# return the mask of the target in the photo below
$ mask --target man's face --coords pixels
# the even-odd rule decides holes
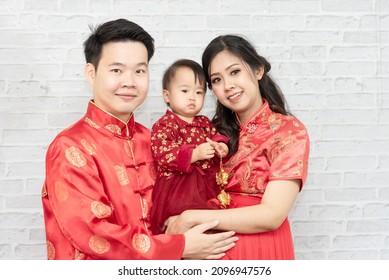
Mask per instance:
[[[115,42],[109,43],[103,46],[102,54],[98,66],[97,71],[93,65],[88,63],[85,68],[85,75],[93,90],[94,101],[96,105],[125,122],[127,122],[132,113],[144,102],[147,94],[149,83],[148,56],[147,49],[141,42],[126,41],[124,42]]]

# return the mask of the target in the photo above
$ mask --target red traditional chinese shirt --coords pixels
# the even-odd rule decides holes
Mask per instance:
[[[47,239],[48,259],[181,259],[184,247],[184,235],[164,235],[152,236],[148,228],[147,220],[151,203],[151,192],[156,174],[150,147],[150,131],[140,124],[135,122],[133,115],[126,124],[90,102],[85,116],[72,126],[59,134],[48,148],[46,159],[46,179],[42,191],[42,197]]]
[[[264,104],[245,124],[241,124],[241,128],[239,142],[239,147],[237,153],[232,156],[225,166],[225,171],[229,173],[229,181],[225,191],[232,192],[249,194],[254,196],[263,194],[269,181],[276,180],[286,180],[301,179],[303,187],[307,175],[309,148],[309,138],[305,127],[295,116],[287,116],[273,112],[269,107],[268,101],[264,100]]]

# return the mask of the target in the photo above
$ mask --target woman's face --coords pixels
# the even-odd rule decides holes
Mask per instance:
[[[211,62],[208,70],[209,72],[212,90],[220,102],[225,106],[238,114],[241,122],[243,123],[255,112],[263,105],[258,82],[263,77],[263,66],[254,71],[244,62],[237,56],[228,51],[224,50],[216,55]]]

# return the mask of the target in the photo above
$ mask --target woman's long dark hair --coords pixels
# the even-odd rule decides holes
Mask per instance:
[[[263,98],[267,100],[272,111],[285,115],[290,115],[283,93],[275,82],[271,78],[268,74],[271,68],[270,63],[263,57],[259,55],[252,44],[242,37],[235,35],[222,35],[212,40],[205,49],[202,56],[202,64],[206,77],[209,89],[211,89],[211,83],[209,69],[211,62],[216,55],[222,51],[226,50],[240,58],[244,62],[254,71],[260,67],[264,68],[264,74],[261,80],[258,80],[260,92]],[[216,113],[212,120],[213,123],[218,131],[230,138],[229,143],[230,150],[229,155],[236,153],[238,146],[240,126],[235,114],[229,109],[217,101]]]

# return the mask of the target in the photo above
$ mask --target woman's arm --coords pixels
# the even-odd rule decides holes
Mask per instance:
[[[276,229],[280,226],[287,216],[294,203],[300,188],[301,180],[275,180],[269,182],[263,197],[261,203],[257,205],[243,207],[223,210],[187,210],[175,219],[168,223],[166,233],[183,233],[188,229],[198,224],[218,219],[219,223],[215,229],[224,231],[229,230],[239,233],[254,233],[272,231]]]

